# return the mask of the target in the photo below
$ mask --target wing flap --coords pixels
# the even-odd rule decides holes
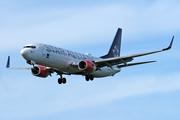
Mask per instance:
[[[125,65],[118,65],[119,68],[132,66],[144,64],[148,63],[157,62],[155,61],[146,61],[148,62],[143,62],[133,63]]]
[[[100,59],[93,62],[95,63],[97,67],[102,67],[107,66],[107,63],[113,66],[114,65],[120,64],[132,61],[134,59],[131,57],[124,58],[120,57],[115,57],[117,58],[114,58]]]

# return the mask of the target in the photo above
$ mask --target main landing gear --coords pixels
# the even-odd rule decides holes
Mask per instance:
[[[66,84],[66,78],[59,78],[58,81],[59,84],[63,84],[61,83]]]
[[[89,75],[88,73],[85,77],[86,81],[90,81],[89,80],[93,81],[94,80],[94,76],[91,74]]]
[[[60,84],[64,83],[62,84],[66,84],[66,78],[62,78],[62,74],[60,74],[60,78],[58,79],[58,83]]]
[[[63,78],[61,73],[60,75],[59,73],[60,77],[58,80],[58,83],[61,84],[66,84],[66,78]],[[94,76],[91,74],[87,74],[85,77],[86,81],[90,81],[89,80],[93,81],[94,80]]]

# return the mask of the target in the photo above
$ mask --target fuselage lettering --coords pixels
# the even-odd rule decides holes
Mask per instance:
[[[51,52],[52,51],[50,47],[48,46],[50,45],[44,45],[46,49],[47,52]]]
[[[79,53],[73,52],[69,50],[67,50],[60,48],[54,47],[50,45],[44,45],[45,48],[47,52],[50,52],[48,53],[52,52],[56,54],[57,54],[69,57],[80,60],[85,60],[96,61],[94,60],[99,59],[90,55],[81,54]]]

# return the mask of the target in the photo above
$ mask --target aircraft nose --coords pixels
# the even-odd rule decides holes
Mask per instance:
[[[21,52],[20,52],[23,57],[27,60],[28,58],[29,51],[24,49],[22,49]]]

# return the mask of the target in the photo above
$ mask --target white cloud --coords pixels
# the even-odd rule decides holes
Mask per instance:
[[[1,118],[22,118],[38,116],[71,110],[88,107],[96,106],[105,104],[120,99],[133,96],[136,96],[153,93],[164,93],[176,90],[180,90],[180,82],[179,80],[180,76],[180,72],[175,73],[162,76],[150,75],[140,75],[125,77],[116,76],[111,78],[97,79],[93,82],[88,82],[80,80],[77,80],[79,77],[70,76],[73,77],[67,81],[69,82],[65,85],[55,85],[55,81],[49,81],[55,77],[48,79],[50,80],[31,77],[31,79],[24,78],[20,78],[15,80],[16,82],[11,81],[11,85],[13,90],[8,92],[7,94],[3,94],[3,91],[1,91],[0,101],[1,105],[0,114],[1,112]],[[9,81],[11,79],[6,77]],[[71,80],[72,78],[76,81]]]
[[[36,7],[32,12],[31,10],[19,13],[16,14],[10,17],[11,11],[7,16],[7,21],[2,24],[0,30],[1,34],[0,39],[1,44],[0,51],[11,49],[21,48],[25,44],[33,42],[39,42],[51,44],[57,44],[61,46],[70,44],[71,45],[94,44],[98,42],[106,42],[107,40],[111,40],[116,31],[117,27],[123,27],[123,38],[126,40],[135,40],[150,37],[148,36],[155,35],[160,36],[179,32],[180,27],[178,14],[180,10],[179,5],[179,1],[163,1],[159,0],[153,4],[144,6],[144,3],[131,4],[121,3],[122,2],[107,5],[97,6],[79,7],[81,8],[46,9],[40,7],[40,11]],[[133,96],[137,96],[153,93],[162,93],[171,91],[180,90],[180,72],[175,72],[177,73],[162,75],[143,75],[139,74],[123,77],[119,74],[112,78],[95,79],[93,82],[85,82],[83,78],[72,76],[71,77],[66,85],[58,85],[56,82],[56,77],[44,79],[36,78],[32,76],[27,78],[29,74],[24,77],[19,77],[24,75],[2,75],[6,77],[1,77],[0,86],[0,106],[1,104],[0,113],[0,119],[24,118],[43,115],[82,108],[101,105],[120,99]],[[171,58],[175,59],[180,58],[172,51]],[[173,51],[178,51],[178,46],[177,48]],[[170,59],[166,55],[164,58]],[[39,12],[36,13],[37,9]]]
[[[4,24],[3,29],[0,29],[1,33],[0,40],[2,44],[0,51],[12,48],[22,47],[24,44],[38,42],[53,44],[66,45],[71,44],[76,45],[89,44],[93,44],[96,42],[104,42],[110,39],[111,40],[116,31],[117,27],[122,27],[125,40],[135,40],[157,35],[163,35],[170,34],[170,37],[174,33],[178,33],[180,26],[179,22],[180,18],[178,14],[180,10],[178,1],[165,1],[158,0],[154,5],[144,6],[145,3],[138,3],[133,5],[122,3],[121,2],[107,5],[97,6],[90,6],[86,7],[74,8],[53,9],[51,8],[47,9],[43,8],[26,11],[23,13],[18,13],[10,17],[6,16],[8,20],[10,18],[11,20]],[[12,44],[12,43],[16,42],[16,45]],[[37,13],[34,11],[38,11]]]

